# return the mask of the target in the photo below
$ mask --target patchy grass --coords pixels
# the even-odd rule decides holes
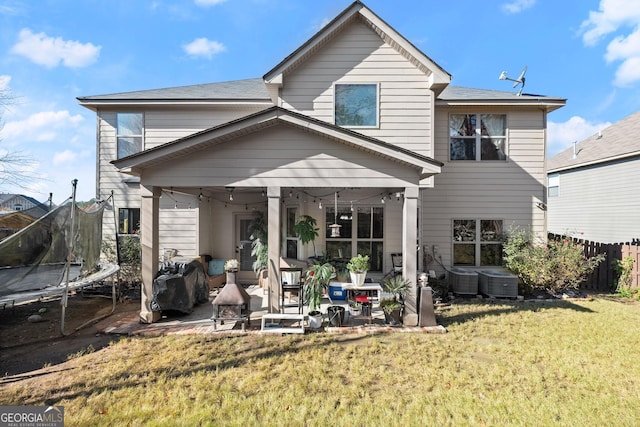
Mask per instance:
[[[640,347],[640,304],[620,303],[614,299],[597,298],[589,301],[567,302],[467,302],[438,309],[437,318],[450,332],[440,335],[398,332],[373,335],[345,335],[311,334],[303,336],[250,335],[230,337],[176,336],[124,339],[103,350],[79,354],[65,364],[47,368],[48,374],[0,385],[0,400],[5,405],[64,405],[67,425],[288,425],[339,425],[398,426],[412,425],[571,426],[634,426],[640,418],[640,364],[636,358]]]

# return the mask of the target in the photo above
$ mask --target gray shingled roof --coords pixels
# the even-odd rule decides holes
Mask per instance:
[[[573,158],[573,146],[547,160],[547,171],[551,172],[580,167],[619,159],[632,156],[640,155],[640,121],[640,110],[586,139],[576,144],[577,157]]]
[[[156,89],[101,95],[77,97],[81,103],[91,103],[91,101],[164,101],[191,100],[246,101],[251,100],[270,101],[270,97],[263,80],[259,78],[250,79],[204,84]]]
[[[438,97],[438,100],[449,101],[481,100],[494,101],[500,100],[504,101],[523,102],[539,101],[540,100],[552,102],[564,102],[567,100],[562,98],[523,93],[521,96],[514,92],[480,89],[448,85]]]

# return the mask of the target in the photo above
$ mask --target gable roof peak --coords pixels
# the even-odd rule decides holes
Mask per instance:
[[[356,0],[302,45],[263,76],[266,83],[273,84],[281,84],[284,75],[297,67],[330,41],[348,25],[357,19],[364,23],[383,40],[390,45],[420,70],[430,77],[431,88],[439,94],[451,81],[451,75],[431,59],[366,6],[362,1]]]

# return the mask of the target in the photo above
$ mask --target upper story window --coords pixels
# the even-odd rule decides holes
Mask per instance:
[[[559,174],[555,173],[557,174],[550,174],[548,177],[548,196],[551,197],[557,197],[559,194],[559,190],[560,178]]]
[[[451,114],[449,119],[450,137],[450,160],[506,160],[506,114]]]
[[[18,203],[14,205],[14,210],[17,211],[22,211],[23,209],[23,208],[22,204]]]
[[[334,91],[334,95],[335,103],[334,108],[335,124],[339,126],[352,127],[378,127],[378,85],[374,83],[371,84],[335,84]]]
[[[117,158],[119,159],[142,151],[143,147],[143,113],[117,113]]]

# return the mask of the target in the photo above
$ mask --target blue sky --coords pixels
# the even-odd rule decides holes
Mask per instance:
[[[78,200],[90,200],[95,194],[95,114],[77,105],[75,97],[260,77],[347,7],[351,0],[0,0],[0,91],[12,93],[13,101],[1,112],[4,126],[0,133],[0,149],[24,154],[34,159],[33,173],[40,178],[28,190],[0,184],[0,192],[24,193],[44,202],[52,191],[54,202],[61,202],[71,194],[71,180],[78,179]],[[567,98],[567,105],[549,115],[548,152],[550,156],[618,121],[640,109],[640,0],[458,0],[445,2],[432,0],[365,0],[366,5],[453,76],[453,85],[511,91],[513,83],[497,79],[503,70],[513,79],[527,65],[525,92]]]

